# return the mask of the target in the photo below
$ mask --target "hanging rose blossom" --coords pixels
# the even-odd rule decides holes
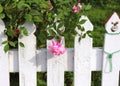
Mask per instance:
[[[58,42],[54,40],[52,40],[52,45],[49,46],[49,49],[52,54],[57,56],[61,56],[60,55],[65,53],[66,49],[67,48],[64,48],[63,44]]]
[[[72,9],[74,13],[77,13],[81,11],[82,10],[82,6],[81,3],[76,4],[78,5],[74,5]]]

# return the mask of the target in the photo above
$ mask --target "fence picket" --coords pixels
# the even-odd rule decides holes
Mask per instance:
[[[120,57],[119,59],[120,55],[120,34],[117,33],[120,33],[120,20],[118,15],[116,14],[118,13],[113,13],[113,14],[109,20],[106,24],[106,28],[105,28],[107,32],[105,35],[104,47],[104,51],[102,52],[104,52],[103,57],[103,64],[102,79],[102,86],[120,86],[118,85],[119,83],[119,78],[120,62]],[[113,23],[115,23],[118,22],[118,24],[114,26]],[[112,31],[112,30],[113,26],[116,31]]]
[[[74,64],[74,81],[75,79],[74,84],[74,86],[91,86],[91,62],[90,64],[91,60],[90,55],[91,54],[92,46],[92,39],[89,37],[87,35],[85,39],[81,39],[80,43],[78,40],[79,40],[79,36],[77,35],[75,38],[75,43],[74,47],[75,45],[75,49]],[[93,26],[89,20],[86,16],[82,16],[81,19],[86,19],[86,20],[85,24],[81,25],[85,28],[85,31],[92,30],[93,30]]]
[[[20,79],[19,77],[20,83],[19,81],[20,85],[21,86],[37,86],[36,81],[37,81],[36,78],[36,38],[34,34],[34,33],[36,29],[35,25],[31,22],[27,22],[29,23],[26,23],[23,25],[27,30],[28,28],[29,34],[28,36],[25,36],[18,40],[20,41],[18,42],[22,42],[25,46],[24,48],[19,46],[19,75]]]
[[[7,36],[4,35],[5,26],[3,21],[0,19],[0,85],[5,86],[10,86],[9,77],[9,72],[8,59],[8,53],[5,53],[4,50],[4,45],[2,45],[2,42],[7,40]]]
[[[65,54],[62,55],[58,57],[57,56],[53,56],[49,51],[48,48],[50,44],[51,46],[52,41],[51,40],[47,40],[47,86],[64,86],[64,58],[65,60],[64,56]],[[64,43],[64,38],[60,41],[63,41],[63,45]]]

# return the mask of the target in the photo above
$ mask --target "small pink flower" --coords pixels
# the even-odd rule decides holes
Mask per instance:
[[[80,10],[82,10],[82,6],[81,3],[78,3],[77,6],[78,8],[79,6]]]
[[[81,11],[82,10],[82,6],[81,3],[76,4],[78,5],[74,5],[72,9],[74,13],[77,13]]]
[[[63,43],[60,43],[54,40],[52,40],[52,45],[49,46],[49,49],[52,54],[57,56],[61,56],[60,55],[65,53],[66,49],[67,48],[63,48],[65,47],[61,44]]]
[[[77,6],[73,6],[73,8],[72,8],[74,13],[78,13],[79,11],[78,7]]]

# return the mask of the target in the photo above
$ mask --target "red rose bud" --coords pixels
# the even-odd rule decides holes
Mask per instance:
[[[14,31],[16,35],[20,33],[21,32],[17,29],[14,30]]]

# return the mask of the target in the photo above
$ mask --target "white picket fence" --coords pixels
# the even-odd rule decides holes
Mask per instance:
[[[74,48],[68,48],[66,53],[58,57],[56,56],[51,55],[48,49],[42,49],[36,50],[36,38],[34,34],[33,33],[35,32],[36,28],[34,24],[30,22],[23,25],[27,28],[29,32],[29,36],[25,36],[21,39],[19,39],[19,42],[23,42],[25,46],[26,47],[22,48],[19,45],[18,50],[14,49],[9,51],[8,53],[4,53],[3,49],[4,45],[1,45],[2,41],[6,40],[8,38],[3,34],[5,28],[4,24],[1,19],[0,22],[0,86],[10,86],[10,80],[9,73],[19,72],[19,86],[37,86],[37,79],[36,81],[37,72],[47,72],[47,86],[64,86],[64,71],[73,71],[74,73],[74,86],[91,86],[91,71],[102,71],[102,86],[119,86],[119,79],[120,61],[120,57],[119,59],[120,54],[118,50],[120,50],[120,46],[117,44],[120,44],[120,38],[119,34],[118,34],[120,30],[118,30],[117,34],[114,34],[114,32],[110,32],[110,34],[105,34],[105,39],[104,48],[93,48],[92,45],[92,38],[88,37],[88,36],[84,39],[82,39],[79,43],[78,40],[78,35],[76,35],[75,39]],[[109,32],[111,28],[110,26],[114,26],[110,23],[109,25],[109,22],[118,22],[118,28],[120,25],[120,20],[117,14],[115,13],[114,13],[106,24],[106,30]],[[83,25],[86,31],[89,30],[93,30],[93,26],[89,20],[86,16],[81,17],[88,21]],[[110,62],[108,58],[108,55],[117,50],[118,52],[115,53],[115,55],[112,55],[112,65],[110,65]],[[51,43],[51,39],[47,41],[47,47]],[[106,69],[110,69],[110,66],[112,66],[112,71],[107,71],[106,73]],[[106,54],[105,51],[111,53]],[[63,37],[62,41],[65,42]]]

